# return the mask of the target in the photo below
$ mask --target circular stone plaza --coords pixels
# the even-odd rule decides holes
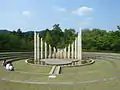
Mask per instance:
[[[39,38],[39,33],[34,32],[34,52],[12,52],[0,53],[0,63],[1,65],[3,60],[12,61],[15,68],[15,71],[7,71],[4,67],[0,66],[0,85],[1,89],[0,90],[23,90],[27,89],[32,90],[79,90],[102,90],[100,89],[107,90],[119,90],[120,86],[120,54],[114,53],[104,53],[82,52],[81,39],[81,31],[80,31],[77,38],[76,38],[74,42],[63,49],[58,49],[54,47],[52,47],[42,40],[42,38]]]

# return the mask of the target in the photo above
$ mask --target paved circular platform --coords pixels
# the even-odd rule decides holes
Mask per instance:
[[[46,64],[53,65],[63,65],[72,63],[72,61],[79,61],[76,59],[43,59],[40,61],[44,61]]]

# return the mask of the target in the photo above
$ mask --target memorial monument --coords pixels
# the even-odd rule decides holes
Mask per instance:
[[[48,65],[52,65],[50,64],[55,65],[76,65],[78,61],[79,62],[81,59],[82,61],[82,49],[81,34],[81,30],[80,28],[78,35],[75,39],[75,41],[71,44],[68,45],[68,47],[66,47],[63,49],[56,48],[54,47],[50,47],[52,46],[48,44],[44,41],[42,40],[44,39],[40,38],[39,33],[34,32],[34,62],[35,64]]]

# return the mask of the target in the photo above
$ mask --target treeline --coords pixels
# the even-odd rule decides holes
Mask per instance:
[[[31,33],[24,33],[19,29],[16,31],[8,32],[4,33],[6,32],[2,33],[0,33],[0,51],[6,51],[4,52],[9,51],[32,51],[33,49],[33,34]]]
[[[110,31],[103,30],[99,29],[91,29],[93,30],[87,29],[83,29],[82,32],[82,45],[83,51],[102,51],[119,52],[120,50],[120,27],[118,26],[117,25],[118,30]],[[33,51],[34,36],[34,32],[32,31],[24,32],[23,33],[21,29],[16,30],[18,31],[13,31],[5,33],[5,30],[4,33],[0,32],[0,51]],[[78,32],[77,32],[73,29],[66,29],[62,30],[59,24],[55,24],[51,30],[47,29],[46,30],[38,31],[39,34],[40,32],[40,37],[42,37],[44,41],[45,41],[52,46],[56,47],[57,48],[63,48],[74,41],[77,36]]]
[[[82,35],[83,39],[82,37],[83,50],[88,51],[101,51],[108,52],[106,51],[111,52],[120,52],[120,30],[119,26],[117,26],[118,30],[110,31],[103,30],[99,29],[91,29],[93,30],[86,29],[82,30]]]
[[[34,43],[34,33],[33,31],[23,32],[22,33],[21,29],[16,30],[18,31],[6,32],[8,33],[3,32],[5,33],[0,33],[0,51],[33,51]],[[58,48],[65,48],[63,47],[68,46],[69,43],[72,43],[77,35],[77,34],[74,29],[64,29],[64,31],[60,28],[59,24],[55,24],[51,30],[47,29],[46,30],[38,31],[38,32],[43,39],[43,41],[45,41],[52,46]]]

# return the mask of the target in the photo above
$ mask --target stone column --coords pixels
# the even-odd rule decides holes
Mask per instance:
[[[45,60],[47,57],[47,45],[45,41]]]
[[[80,60],[82,60],[82,29],[80,29]]]
[[[56,50],[54,46],[53,49],[54,53],[53,58],[56,58]]]
[[[68,59],[70,59],[70,45],[69,43],[68,50]]]
[[[60,58],[60,49],[57,49],[57,58]]]
[[[37,62],[39,63],[40,62],[39,53],[39,32],[37,35]]]
[[[40,55],[41,53],[40,58],[43,59],[43,41],[41,37],[41,50]],[[41,62],[41,64],[42,64],[42,63]]]
[[[71,51],[72,56],[71,54],[73,60],[74,58],[74,43],[73,41],[72,45],[71,49],[72,47],[72,53]]]
[[[51,53],[52,55],[51,50],[51,46],[49,44],[49,58],[51,58]]]
[[[81,46],[82,48],[81,41],[81,30],[80,28],[78,35],[78,59],[81,60],[82,58],[82,54],[81,56],[82,52],[81,54],[82,50],[81,52],[82,49]]]
[[[77,37],[75,40],[75,59],[77,59]]]
[[[63,56],[63,51],[61,49],[60,53],[60,57],[62,60]]]
[[[66,46],[64,49],[64,54],[63,52],[64,56],[64,59],[66,59]]]
[[[34,30],[34,63],[36,64],[37,57],[36,56],[36,32]]]

